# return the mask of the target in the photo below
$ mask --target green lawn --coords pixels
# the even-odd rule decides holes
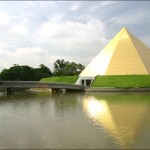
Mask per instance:
[[[108,75],[104,76],[96,76],[96,77],[92,85],[92,87],[119,87],[117,88],[122,87],[150,87],[150,75]]]
[[[44,78],[39,81],[42,82],[53,82],[66,83],[75,83],[77,81],[78,77],[79,76],[60,76],[58,77],[54,77]]]

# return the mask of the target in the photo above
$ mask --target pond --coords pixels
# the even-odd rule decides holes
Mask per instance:
[[[150,148],[150,141],[149,143],[150,135],[150,93],[97,93],[91,92],[83,93],[85,92],[73,93],[60,93],[38,92],[21,92],[14,95],[8,96],[1,93],[0,98],[0,149],[71,149],[120,149],[120,148],[127,149],[136,149],[138,148],[143,149]]]

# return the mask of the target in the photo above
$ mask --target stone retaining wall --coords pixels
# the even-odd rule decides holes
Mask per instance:
[[[150,92],[150,88],[118,88],[104,87],[91,87],[84,90],[87,92]]]

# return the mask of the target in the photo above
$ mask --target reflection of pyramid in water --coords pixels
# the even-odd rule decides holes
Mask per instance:
[[[104,100],[98,100],[93,97],[89,97],[91,98],[85,98],[83,101],[83,105],[84,109],[89,117],[92,118],[95,123],[103,126],[111,137],[116,140],[116,142],[124,148],[126,148],[131,145],[130,144],[134,143],[136,136],[137,132],[139,129],[142,123],[143,119],[142,119],[145,115],[147,111],[148,108],[146,104],[143,103],[141,106],[141,104],[129,103],[121,103],[115,104],[117,103],[113,103],[110,105]]]
[[[127,30],[128,29],[123,28],[109,43],[89,64],[85,69],[81,72],[80,77],[93,77],[97,75],[117,75],[136,74],[150,74],[150,49],[143,44],[143,43]]]

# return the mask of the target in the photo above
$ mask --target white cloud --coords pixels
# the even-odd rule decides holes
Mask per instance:
[[[32,66],[37,66],[42,63],[51,67],[52,70],[53,64],[56,59],[63,58],[70,61],[75,61],[80,63],[85,62],[87,63],[87,60],[82,60],[82,56],[86,57],[89,53],[93,55],[98,51],[101,44],[105,42],[105,25],[99,20],[92,19],[85,23],[78,22],[72,21],[67,20],[67,21],[63,20],[64,14],[57,14],[51,18],[48,22],[41,23],[41,26],[34,31],[30,32],[27,24],[22,24],[22,22],[15,22],[15,16],[11,17],[5,13],[1,13],[1,16],[7,16],[6,18],[5,25],[6,29],[4,30],[0,29],[1,34],[0,37],[0,49],[1,57],[4,56],[5,59],[1,59],[1,67],[8,67],[14,64],[18,64],[22,65],[26,64]],[[28,45],[29,40],[33,45]],[[25,47],[25,42],[27,44]]]
[[[0,67],[1,69],[5,68],[9,68],[10,67],[14,64],[24,65],[28,65],[32,67],[37,67],[41,64],[43,64],[47,66],[52,70],[53,70],[53,63],[58,59],[63,59],[67,60],[71,62],[73,61],[77,63],[81,63],[81,57],[76,58],[68,56],[62,57],[64,56],[51,54],[49,52],[41,47],[26,47],[24,48],[18,48],[14,51],[4,50],[5,49],[0,49]],[[84,60],[82,60],[82,62],[87,62]]]
[[[77,11],[80,7],[79,1],[78,3],[73,4],[70,8],[71,11]]]
[[[98,0],[97,5],[93,5],[90,7],[89,8],[89,12],[92,13],[97,12],[97,11],[102,13],[103,12],[104,13],[105,11],[106,13],[109,5],[113,5],[116,4],[117,6],[118,1],[99,1]]]
[[[19,24],[12,26],[11,30],[10,28],[10,33],[14,35],[12,36],[20,36],[18,37],[22,36],[23,37],[28,35],[29,33],[28,28],[26,26]]]
[[[19,22],[20,20],[18,22],[17,18],[18,20],[18,17],[19,16],[10,14],[0,11],[0,29],[1,33],[2,31],[6,33],[4,35],[9,32],[9,34],[14,34],[18,35],[19,33],[19,35],[23,34],[23,35],[27,33],[28,31],[28,27],[24,25],[26,24],[30,21],[26,18],[25,18],[22,16],[21,22]]]
[[[56,21],[60,22],[59,21],[64,19],[62,18],[66,15],[63,13],[57,13],[54,15],[50,18],[49,17],[50,22],[58,22]]]
[[[13,51],[7,49],[8,47],[3,43],[0,44],[1,48],[5,48],[5,51],[4,49],[0,49],[0,53],[1,61],[0,59],[1,68],[9,67],[13,65],[14,64],[25,65],[25,64],[33,67],[37,67],[40,65],[38,64],[43,64],[47,65],[51,69],[53,68],[53,64],[56,60],[57,59],[62,59],[62,58],[69,61],[74,61],[78,63],[82,63],[87,64],[89,60],[87,59],[82,59],[85,58],[90,52],[90,56],[95,56],[95,53],[99,52],[100,46],[100,45],[106,41],[105,36],[105,27],[103,23],[98,20],[91,20],[86,23],[75,22],[71,21],[63,21],[58,19],[57,21],[52,20],[46,23],[43,23],[41,27],[35,34],[35,38],[30,37],[35,46],[31,47],[23,47],[17,48]],[[23,35],[27,37],[29,31],[28,30],[25,26],[19,25],[15,27],[11,27],[12,34],[17,37],[23,36]],[[58,53],[55,53],[56,48],[58,51]],[[43,48],[45,47],[49,48],[47,49]]]
[[[32,38],[32,34],[29,30],[27,25],[25,25],[21,22],[16,22],[16,20],[17,16],[12,15],[2,12],[0,12],[0,21],[1,19],[0,24],[0,49],[7,49],[14,50],[14,48],[15,48],[22,44],[30,38]]]
[[[5,42],[0,41],[0,49],[10,49],[14,46],[10,44],[8,44]]]
[[[116,1],[101,1],[100,5],[102,6],[106,6],[110,5],[115,4],[118,2]]]
[[[10,20],[11,20],[9,16],[9,15],[4,12],[0,11],[0,27],[2,27],[6,26],[10,24]]]
[[[27,47],[23,48],[19,48],[12,52],[13,51],[0,50],[0,60],[1,68],[8,68],[12,66],[14,64],[24,65],[28,65],[33,67],[37,67],[41,64],[44,64],[51,68],[53,68],[53,63],[58,59],[62,59],[62,57],[60,56],[51,55],[44,49],[40,47]]]
[[[31,1],[26,1],[25,3],[30,6],[34,6],[35,4],[35,2]]]
[[[39,30],[36,40],[37,43],[40,43],[49,45],[50,47],[54,47],[60,49],[61,51],[61,49],[65,51],[80,51],[80,53],[84,52],[89,51],[89,50],[94,51],[102,44],[106,42],[105,35],[105,26],[100,20],[96,20],[92,19],[93,20],[90,20],[86,23],[77,22],[69,21],[62,21],[62,20],[51,22],[53,21],[50,21],[46,23],[43,24]],[[68,55],[71,55],[71,53],[69,54],[68,52]]]
[[[54,6],[56,3],[56,1],[27,1],[26,4],[30,6],[33,6],[45,8],[50,6],[50,5]]]
[[[109,19],[109,22],[114,22],[118,24],[128,25],[133,24],[138,24],[144,22],[142,21],[150,18],[146,18],[150,15],[150,11],[145,11],[141,9],[138,10],[134,11],[128,11],[122,14],[118,14],[118,16],[113,17]]]

